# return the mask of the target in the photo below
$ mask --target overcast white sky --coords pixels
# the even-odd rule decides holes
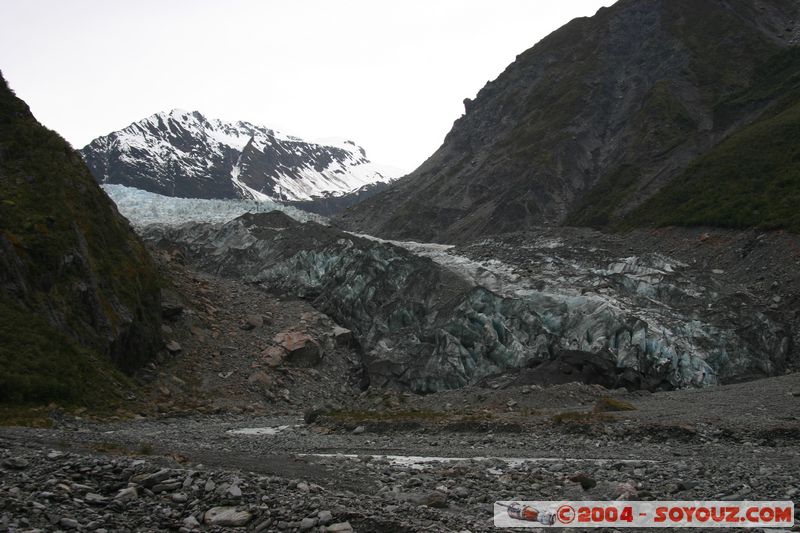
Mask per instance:
[[[409,0],[388,2],[365,0],[0,0],[0,70],[16,93],[28,103],[39,120],[60,133],[78,149],[93,139],[159,111],[177,108],[200,111],[210,117],[254,122],[307,138],[344,137],[362,144],[372,160],[411,171],[436,150],[456,119],[463,113],[462,99],[473,96],[488,81],[498,76],[517,55],[574,17],[591,15],[614,0]]]

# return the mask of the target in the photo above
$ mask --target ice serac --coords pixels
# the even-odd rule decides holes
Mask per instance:
[[[101,184],[119,184],[169,196],[210,199],[265,199],[276,201],[312,202],[317,198],[343,197],[365,186],[392,181],[398,174],[396,170],[375,164],[368,159],[363,148],[348,140],[313,142],[244,121],[230,122],[207,118],[199,112],[174,110],[153,115],[91,142],[80,151],[95,177]]]
[[[495,79],[487,83],[473,100],[465,100],[465,114],[456,121],[441,146],[420,167],[379,194],[340,214],[340,224],[347,229],[384,237],[439,242],[465,242],[480,237],[544,225],[615,227],[620,224],[688,224],[789,227],[789,216],[772,216],[789,192],[799,194],[785,176],[796,174],[790,131],[800,108],[800,83],[796,76],[800,63],[800,4],[794,0],[621,0],[592,17],[575,19],[520,55]],[[736,148],[718,152],[725,138],[758,125]],[[664,221],[659,205],[673,211],[689,198],[695,205]],[[663,199],[647,203],[672,186],[668,199],[678,199],[677,206]],[[772,118],[792,105],[793,112],[776,123]],[[746,168],[758,168],[758,180],[749,172]],[[782,210],[789,215],[796,213],[788,206]],[[716,151],[718,158],[703,159]]]
[[[481,262],[453,253],[447,246],[386,242],[357,236],[311,222],[300,223],[280,213],[247,214],[223,225],[190,224],[175,228],[150,226],[144,235],[156,245],[182,246],[188,259],[201,268],[223,276],[242,278],[271,290],[312,300],[315,306],[352,331],[364,353],[365,367],[372,384],[428,392],[461,387],[496,373],[522,368],[555,358],[563,351],[581,351],[610,363],[621,371],[617,385],[652,389],[709,385],[751,375],[770,375],[783,371],[792,360],[790,328],[757,311],[745,294],[733,302],[716,297],[712,282],[673,260],[657,254],[615,258],[583,251],[589,259],[576,261],[544,241],[527,277],[519,277],[498,261]],[[710,300],[719,310],[704,312]]]
[[[121,185],[103,185],[102,188],[116,205],[120,212],[124,216],[136,227],[157,223],[172,225],[195,221],[210,222],[227,222],[245,213],[269,212],[276,210],[285,212],[290,216],[301,221],[314,220],[322,222],[324,217],[289,206],[266,200],[230,199],[202,199],[169,197]]]

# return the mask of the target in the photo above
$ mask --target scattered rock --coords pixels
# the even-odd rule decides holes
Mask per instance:
[[[753,492],[751,487],[745,485],[739,489],[739,490],[719,498],[720,500],[725,501],[734,501],[743,500]]]
[[[580,484],[584,491],[589,490],[597,485],[597,481],[586,473],[579,473],[569,477],[569,480]]]
[[[74,519],[68,518],[62,518],[58,521],[60,526],[65,529],[78,529],[80,525],[78,521]]]
[[[247,316],[244,321],[240,326],[241,329],[248,331],[258,328],[260,328],[263,326],[264,322],[263,316],[259,315],[252,314]]]
[[[623,482],[625,483],[620,483],[615,486],[612,492],[612,498],[618,500],[631,500],[636,498],[638,493],[635,484],[630,482]]]
[[[151,489],[154,493],[158,493],[174,491],[182,486],[182,482],[178,481],[171,481],[164,483],[160,483],[152,487]]]
[[[114,498],[115,500],[123,502],[135,500],[138,498],[138,493],[136,487],[128,487],[119,490],[117,494]]]
[[[462,486],[458,486],[452,490],[452,492],[456,497],[461,498],[466,498],[468,497],[470,493],[468,489]]]
[[[340,522],[342,523],[337,523],[326,527],[325,531],[328,533],[351,533],[355,532],[349,522]]]
[[[190,333],[200,342],[205,343],[207,340],[208,331],[196,326],[192,326],[190,329]]]
[[[695,481],[681,480],[676,485],[674,492],[679,492],[692,489],[698,486],[699,483]]]
[[[246,525],[252,520],[253,516],[249,511],[239,510],[234,507],[215,507],[208,510],[204,515],[204,521],[207,525],[218,526],[238,527]]]
[[[182,351],[182,347],[181,346],[178,342],[173,340],[167,343],[166,346],[167,351],[171,353],[172,354],[176,354]]]
[[[447,506],[447,497],[444,493],[437,491],[433,491],[428,493],[401,493],[397,496],[399,500],[408,502],[418,506],[425,506],[435,508],[443,508]]]
[[[226,495],[233,498],[241,498],[242,494],[242,492],[239,486],[235,484],[233,484],[226,490]]]
[[[318,420],[321,415],[324,414],[324,410],[318,407],[313,407],[304,411],[303,417],[306,424],[311,424]]]
[[[2,463],[5,467],[16,470],[21,470],[26,468],[29,466],[29,462],[23,458],[13,457],[5,459]]]
[[[270,386],[274,383],[272,378],[268,374],[262,370],[260,370],[253,373],[247,378],[247,382],[252,385]]]
[[[310,518],[306,517],[308,518],[303,518],[301,522],[299,527],[300,531],[307,531],[313,528],[317,525],[317,518]]]
[[[255,530],[254,528],[255,533],[259,533],[263,531],[265,531],[271,526],[273,522],[271,518],[269,518],[259,523],[261,524],[256,525]]]
[[[101,495],[94,493],[90,493],[85,494],[84,500],[86,503],[94,505],[101,505],[107,503],[107,498]]]
[[[174,291],[170,289],[161,289],[161,314],[164,319],[175,320],[183,313],[184,308],[179,295]]]
[[[286,350],[281,347],[275,346],[271,346],[266,349],[261,353],[261,357],[264,359],[266,364],[271,367],[277,367],[281,365],[285,359],[287,354]]]
[[[169,469],[161,469],[156,472],[147,474],[142,474],[135,476],[131,479],[132,482],[140,484],[145,487],[153,487],[168,479],[171,473]]]
[[[318,512],[318,523],[321,525],[327,525],[333,521],[333,516],[331,512],[332,511],[325,510]]]
[[[287,330],[276,335],[273,340],[286,351],[286,361],[290,364],[301,367],[312,367],[317,365],[321,362],[323,354],[321,347],[309,334],[295,331]]]
[[[332,335],[337,345],[342,346],[349,346],[353,339],[353,335],[351,330],[338,326],[334,326],[332,331]]]

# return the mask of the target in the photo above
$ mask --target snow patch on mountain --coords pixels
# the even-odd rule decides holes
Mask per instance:
[[[202,198],[236,198],[279,201],[305,201],[346,195],[367,185],[391,182],[403,173],[397,169],[375,164],[368,159],[364,150],[351,140],[331,139],[324,141],[309,141],[262,126],[243,121],[231,122],[207,118],[199,112],[176,109],[147,117],[121,130],[97,139],[80,151],[96,178],[103,184],[120,184],[168,196]]]

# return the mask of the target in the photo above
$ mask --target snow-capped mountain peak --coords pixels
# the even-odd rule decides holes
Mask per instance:
[[[309,141],[245,121],[231,122],[207,117],[197,111],[175,109],[155,114],[133,123],[125,128],[94,140],[80,151],[98,181],[107,184],[120,184],[170,196],[194,198],[246,198],[281,201],[306,201],[320,198],[341,196],[372,184],[389,182],[400,175],[398,171],[371,163],[363,149],[351,140]]]

